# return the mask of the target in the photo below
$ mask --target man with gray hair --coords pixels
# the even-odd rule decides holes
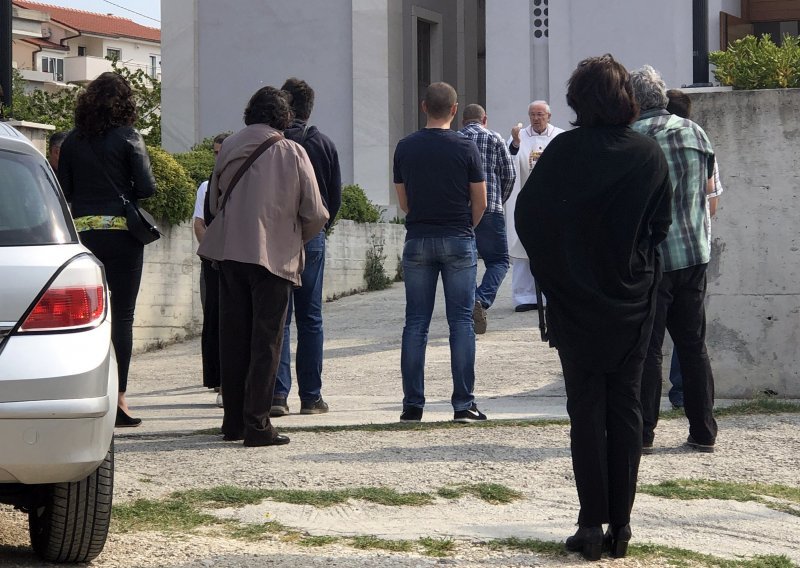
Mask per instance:
[[[537,309],[537,303],[535,282],[531,272],[529,260],[516,232],[514,217],[516,200],[546,146],[564,130],[549,124],[551,113],[549,104],[545,101],[539,100],[531,102],[528,108],[529,126],[525,127],[520,122],[512,129],[511,136],[508,141],[510,153],[514,160],[517,174],[511,195],[506,203],[506,224],[509,252],[512,262],[512,301],[516,312],[522,312]]]
[[[659,414],[662,384],[662,347],[665,329],[669,331],[675,345],[684,379],[684,405],[689,424],[688,446],[696,451],[713,452],[717,433],[717,424],[713,416],[714,380],[705,344],[706,323],[705,318],[706,269],[710,256],[708,227],[705,222],[708,188],[713,182],[714,153],[705,132],[694,122],[669,113],[666,109],[668,102],[665,83],[655,69],[647,65],[631,73],[631,81],[640,110],[639,119],[631,126],[634,130],[654,138],[660,145],[667,159],[673,189],[672,222],[666,238],[658,247],[662,260],[663,273],[659,287],[653,328],[642,377],[643,453],[652,453],[654,434]]]
[[[481,281],[476,291],[473,312],[473,321],[475,333],[482,334],[486,332],[487,326],[486,310],[493,304],[498,290],[508,270],[509,264],[508,246],[503,205],[510,196],[516,175],[510,154],[502,138],[487,128],[487,114],[480,104],[471,104],[466,106],[463,112],[461,133],[475,142],[480,154],[487,183],[487,207],[481,220],[474,230],[477,250],[485,265],[485,270]]]

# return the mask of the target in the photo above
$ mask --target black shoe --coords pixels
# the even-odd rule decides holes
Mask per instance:
[[[300,414],[318,414],[327,413],[329,409],[328,405],[321,397],[315,401],[301,401],[301,407]]]
[[[694,438],[690,435],[689,435],[686,442],[687,446],[696,451],[706,453],[714,453],[715,449],[714,443],[710,444],[702,444],[694,440]]]
[[[642,447],[642,455],[650,455],[654,453],[654,448],[652,440],[651,442],[643,442]]]
[[[249,438],[245,437],[243,443],[244,447],[257,447],[287,445],[291,439],[287,436],[278,434],[273,438],[269,439],[258,437]]]
[[[423,408],[419,407],[412,407],[404,407],[403,411],[400,417],[400,422],[420,422],[422,418],[423,412]]]
[[[286,398],[280,397],[273,397],[273,400],[269,415],[271,418],[280,417],[284,416],[289,414],[289,408],[288,403]]]
[[[115,422],[115,427],[137,427],[141,425],[142,421],[140,418],[134,418],[125,413],[120,407],[118,407]]]
[[[229,442],[232,441],[238,441],[243,440],[244,437],[242,433],[226,433],[228,434],[223,434],[223,441]]]
[[[485,334],[487,330],[487,315],[486,308],[482,305],[480,301],[476,300],[474,304],[473,313],[472,315],[473,319],[474,330],[476,334]]]
[[[454,422],[467,423],[482,421],[488,420],[487,419],[486,415],[479,411],[476,404],[473,403],[470,409],[459,411],[455,411],[453,420]]]
[[[604,536],[603,545],[603,550],[615,558],[623,558],[627,555],[628,544],[631,538],[631,534],[630,524],[619,527],[610,525]]]
[[[601,527],[585,527],[579,528],[573,536],[566,538],[565,545],[566,550],[573,552],[580,552],[585,559],[593,561],[600,560],[604,541],[604,535]]]
[[[538,305],[534,303],[529,303],[531,304],[521,304],[515,307],[514,310],[516,312],[525,312],[529,311],[536,310],[538,309]]]

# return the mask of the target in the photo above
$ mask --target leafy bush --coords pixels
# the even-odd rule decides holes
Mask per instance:
[[[760,89],[800,87],[800,38],[786,35],[781,46],[777,46],[772,40],[769,34],[765,34],[760,38],[750,35],[731,43],[726,51],[716,51],[709,54],[710,62],[717,66],[713,74],[721,84],[731,86],[735,89]]]
[[[194,203],[196,194],[193,180],[173,156],[160,148],[148,146],[152,170],[157,184],[157,190],[154,196],[142,201],[141,205],[155,217],[166,220],[169,224],[177,224],[191,218],[194,208]]]
[[[194,182],[195,188],[203,182],[208,180],[213,170],[215,158],[212,150],[208,149],[199,149],[172,155],[184,169]]]
[[[386,259],[384,252],[385,241],[382,239],[372,235],[371,238],[372,243],[366,254],[366,259],[364,272],[364,276],[367,290],[372,291],[385,289],[391,285],[392,280],[387,274],[384,267],[384,263]]]
[[[342,188],[342,200],[337,219],[342,219],[351,220],[361,223],[372,223],[379,222],[383,213],[383,209],[370,201],[361,187],[357,185],[347,185]]]

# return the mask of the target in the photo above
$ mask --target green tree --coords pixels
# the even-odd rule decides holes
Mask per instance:
[[[51,92],[36,89],[26,93],[26,82],[19,72],[15,70],[12,77],[12,109],[3,109],[4,116],[17,119],[54,125],[57,130],[68,130],[74,127],[74,114],[77,98],[83,88],[76,85],[70,85],[66,88]],[[133,89],[137,107],[138,118],[134,126],[143,136],[147,144],[153,146],[161,146],[161,82],[156,78],[151,77],[142,69],[132,71],[112,60],[112,69],[127,80]]]

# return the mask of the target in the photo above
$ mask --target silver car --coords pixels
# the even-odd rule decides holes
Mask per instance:
[[[16,130],[0,121],[0,500],[28,513],[32,547],[43,560],[61,562],[85,562],[99,555],[105,543],[111,517],[113,481],[113,431],[116,413],[117,380],[116,363],[110,337],[109,297],[102,266],[79,241],[67,205],[51,168],[38,150]]]

